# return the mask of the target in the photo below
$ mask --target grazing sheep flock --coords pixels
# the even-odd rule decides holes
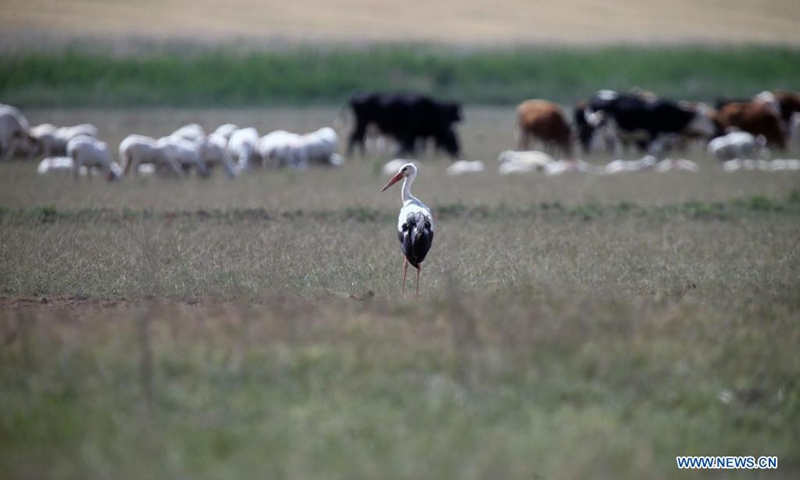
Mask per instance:
[[[701,104],[665,100],[649,92],[624,94],[602,89],[589,100],[577,103],[574,113],[574,124],[568,124],[559,106],[546,100],[527,100],[517,108],[518,141],[524,149],[537,140],[549,151],[503,151],[498,157],[498,173],[503,175],[539,172],[551,176],[572,172],[603,175],[640,171],[699,171],[699,165],[684,158],[663,158],[670,151],[687,148],[688,142],[704,141],[707,156],[718,159],[725,171],[752,170],[776,171],[800,170],[800,159],[773,159],[768,145],[776,145],[780,151],[800,148],[800,111],[793,105],[800,104],[800,96],[789,92],[762,92],[748,101],[719,101],[717,112]],[[188,124],[159,139],[131,133],[119,143],[117,162],[113,160],[106,143],[98,139],[98,128],[89,124],[58,127],[49,123],[31,126],[20,110],[10,105],[0,104],[0,159],[44,157],[38,168],[39,173],[70,172],[75,178],[101,172],[109,181],[118,181],[127,176],[154,175],[182,178],[193,174],[205,178],[218,169],[231,179],[254,169],[304,169],[321,166],[341,167],[345,159],[337,153],[339,136],[333,128],[325,127],[303,135],[278,129],[261,136],[255,128],[225,123],[209,134],[197,123]],[[633,145],[644,155],[637,160],[616,159],[605,165],[596,165],[573,157],[571,144],[578,141],[586,154],[605,149],[613,155]],[[486,171],[483,161],[453,161],[446,171],[448,175],[474,174]],[[389,132],[379,132],[379,122],[356,126],[402,143]],[[422,132],[409,149],[412,154],[420,147],[424,148],[429,135]],[[447,123],[453,138],[452,122],[460,119],[460,106],[447,104],[441,108],[455,108],[458,113]],[[397,169],[395,160],[386,164],[383,171],[394,173]],[[562,153],[568,158],[558,160],[549,154]],[[443,140],[433,134],[439,150]]]
[[[119,143],[117,163],[113,160],[107,144],[98,138],[98,128],[89,124],[61,127],[47,123],[31,127],[23,114],[16,107],[0,104],[0,159],[43,157],[37,169],[38,173],[69,172],[75,178],[101,172],[109,181],[120,181],[126,176],[155,175],[182,178],[194,173],[201,177],[209,177],[214,170],[221,169],[228,177],[233,178],[248,170],[259,168],[284,168],[303,169],[315,166],[343,166],[343,158],[337,154],[338,136],[334,130],[327,127],[302,135],[282,131],[272,132],[260,137],[256,129],[251,127],[241,128],[233,124],[224,124],[208,135],[199,124],[184,125],[166,136],[155,138],[137,134],[128,135]]]

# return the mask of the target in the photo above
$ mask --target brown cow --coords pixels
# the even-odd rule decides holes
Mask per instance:
[[[774,96],[780,107],[781,118],[785,125],[789,125],[791,117],[795,113],[800,113],[800,94],[784,90],[775,90],[771,92]]]
[[[571,155],[571,130],[560,108],[554,103],[544,100],[526,100],[517,107],[517,126],[519,130],[519,150],[528,150],[531,140],[538,140],[544,143],[546,147],[553,147],[561,149],[567,156]]]
[[[786,137],[781,120],[771,104],[755,101],[750,102],[733,102],[723,105],[716,114],[715,119],[720,128],[724,131],[732,128],[748,132],[755,136],[762,135],[766,138],[768,145],[782,150],[786,148]]]

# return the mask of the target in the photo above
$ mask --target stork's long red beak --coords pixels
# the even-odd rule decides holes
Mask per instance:
[[[385,191],[387,189],[391,186],[399,181],[405,177],[401,174],[403,173],[399,173],[392,177],[386,185],[382,188],[381,192]]]

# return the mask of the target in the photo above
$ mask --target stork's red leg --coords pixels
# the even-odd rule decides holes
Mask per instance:
[[[401,291],[401,295],[404,294],[404,290],[406,281],[407,270],[408,264],[408,259],[404,257],[403,272],[403,279]]]
[[[421,271],[422,263],[419,263],[417,271],[417,275],[416,292],[416,296],[420,295],[419,294],[419,284]]]

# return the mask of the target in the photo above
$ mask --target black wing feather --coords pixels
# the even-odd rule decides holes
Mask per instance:
[[[413,212],[408,215],[406,221],[398,232],[398,237],[401,244],[401,248],[405,256],[408,260],[415,268],[419,269],[419,265],[423,262],[432,245],[434,233],[432,227],[430,219],[423,212]]]

